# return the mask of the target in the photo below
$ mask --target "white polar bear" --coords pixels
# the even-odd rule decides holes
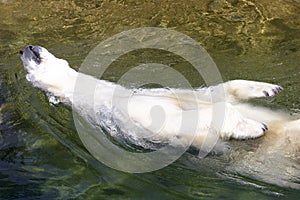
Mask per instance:
[[[68,62],[62,59],[57,58],[42,47],[38,46],[27,46],[20,52],[24,67],[28,72],[26,77],[33,85],[55,96],[62,102],[71,105],[80,112],[89,117],[94,117],[88,113],[94,113],[95,109],[99,111],[101,116],[106,112],[111,112],[130,137],[138,139],[139,137],[147,138],[156,142],[178,137],[193,140],[192,145],[198,148],[210,137],[210,130],[213,128],[220,138],[225,139],[233,138],[238,139],[257,138],[267,133],[261,146],[269,151],[280,151],[295,155],[299,158],[300,144],[300,120],[293,120],[286,114],[245,104],[240,101],[251,98],[272,96],[278,94],[282,89],[280,86],[267,83],[243,80],[235,80],[224,83],[220,85],[192,90],[178,89],[144,89],[137,92],[114,83],[97,79],[91,76],[80,73],[69,67]],[[222,127],[211,127],[213,118],[212,113],[213,106],[210,101],[211,95],[211,91],[218,90],[220,87],[225,94],[225,108],[224,121]],[[85,85],[79,86],[83,88],[81,100],[74,100],[74,88],[79,75],[87,84],[92,83],[96,85],[94,94],[95,98],[93,102],[85,96]],[[154,137],[148,137],[140,133],[136,133],[132,130],[135,126],[143,128],[147,134],[151,133]],[[197,126],[189,130],[189,123],[191,119],[182,119],[189,116],[193,117],[197,119]],[[94,121],[103,126],[109,126],[109,124],[102,123],[100,116]],[[128,117],[133,125],[128,125]],[[127,113],[123,116],[119,113]],[[113,100],[119,103],[113,103]],[[155,114],[156,107],[158,110]],[[196,134],[189,133],[190,131]]]
[[[73,91],[79,74],[87,82],[92,81],[96,81],[97,89],[95,96],[98,96],[98,102],[100,106],[104,104],[110,104],[113,98],[116,98],[115,90],[122,94],[119,96],[130,95],[130,102],[126,102],[126,108],[130,118],[135,122],[145,127],[151,126],[151,109],[155,106],[160,106],[164,111],[166,123],[163,130],[160,130],[161,135],[175,135],[178,128],[175,124],[180,124],[178,116],[182,112],[190,112],[193,108],[194,104],[197,104],[198,114],[200,114],[197,130],[196,141],[198,134],[200,143],[202,138],[206,137],[207,130],[210,126],[212,118],[212,106],[210,101],[211,95],[211,91],[220,86],[215,86],[193,90],[174,89],[176,96],[168,89],[145,89],[138,92],[134,92],[119,85],[103,80],[99,80],[91,76],[81,74],[69,67],[68,62],[62,59],[58,59],[44,48],[39,46],[26,46],[20,53],[24,66],[28,72],[26,78],[35,86],[53,95],[63,102],[69,104],[73,104]],[[221,137],[227,139],[231,138],[240,139],[254,138],[262,136],[266,130],[276,123],[277,129],[294,130],[299,129],[299,121],[289,122],[287,115],[260,108],[255,108],[245,104],[241,104],[239,101],[251,98],[272,96],[279,93],[282,89],[280,86],[267,83],[243,80],[234,80],[222,84],[226,98],[226,108],[225,120],[222,129],[217,130]],[[111,108],[118,105],[105,105]],[[117,102],[122,102],[121,97]],[[93,108],[84,107],[88,110]],[[90,106],[88,105],[77,105],[80,106]],[[188,135],[188,133],[183,134]]]

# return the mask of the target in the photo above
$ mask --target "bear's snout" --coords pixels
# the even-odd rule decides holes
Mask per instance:
[[[27,46],[22,50],[20,52],[21,57],[22,57],[26,59],[35,61],[38,64],[42,63],[41,62],[40,50],[41,52],[42,48],[40,48],[42,47],[29,45]]]

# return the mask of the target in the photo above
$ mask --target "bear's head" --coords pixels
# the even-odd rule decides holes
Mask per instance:
[[[72,88],[76,79],[77,72],[71,68],[69,66],[68,62],[65,60],[57,58],[46,49],[40,46],[35,46],[29,45],[20,51],[20,56],[24,66],[28,73],[25,78],[32,83],[36,87],[43,89],[44,91],[53,93],[59,96],[63,90],[67,87],[68,88]]]

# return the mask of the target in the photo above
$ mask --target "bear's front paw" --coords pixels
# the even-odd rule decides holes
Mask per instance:
[[[275,95],[282,91],[283,89],[281,86],[273,84],[261,82],[242,80],[234,80],[227,83],[226,84],[226,91],[228,96],[234,99],[246,99],[264,97],[274,96]]]

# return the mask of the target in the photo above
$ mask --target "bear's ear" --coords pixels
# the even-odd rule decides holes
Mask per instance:
[[[31,74],[27,74],[26,76],[26,80],[30,82],[34,81],[34,76]]]

